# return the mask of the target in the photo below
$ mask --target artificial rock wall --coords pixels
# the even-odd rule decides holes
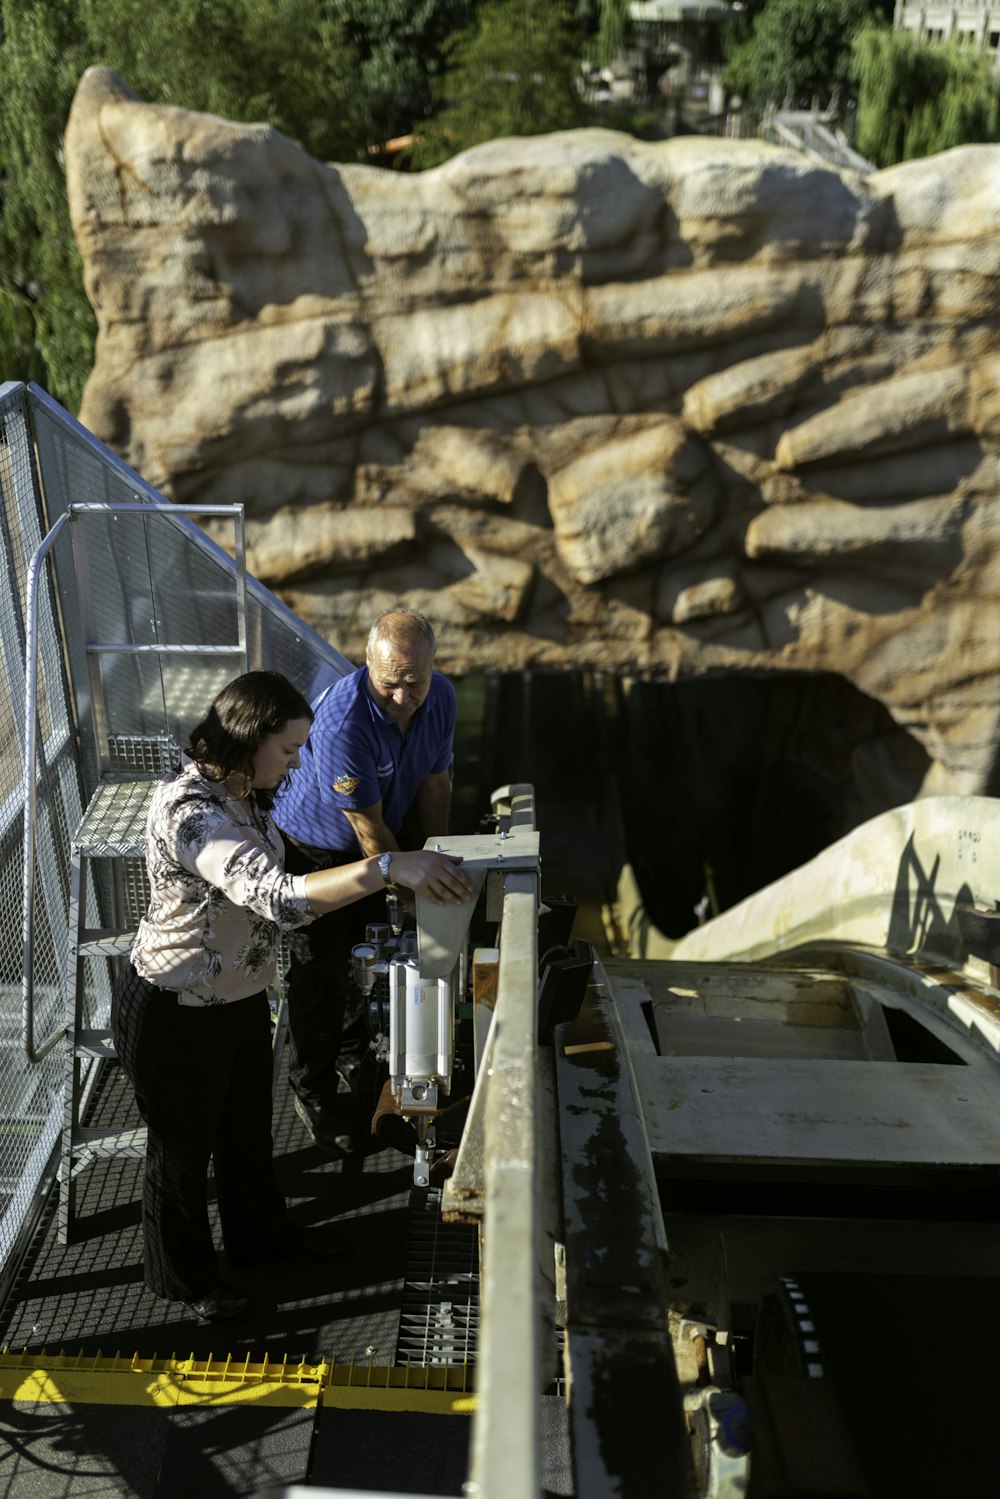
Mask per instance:
[[[991,771],[1000,725],[1000,504],[1000,148],[971,146],[864,178],[761,143],[684,138],[651,145],[603,129],[489,143],[423,175],[317,162],[277,132],[138,101],[114,73],[95,68],[81,80],[65,137],[70,206],[100,335],[80,419],[175,501],[246,502],[250,568],[347,654],[359,659],[372,613],[400,599],[429,612],[439,628],[441,665],[454,672],[581,668],[672,680],[712,672],[836,672],[883,705],[932,757],[925,791],[981,791]]]

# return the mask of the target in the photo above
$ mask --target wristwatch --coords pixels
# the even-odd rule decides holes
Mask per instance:
[[[378,857],[378,864],[383,880],[386,885],[390,885],[390,873],[391,853],[387,851],[382,853]]]

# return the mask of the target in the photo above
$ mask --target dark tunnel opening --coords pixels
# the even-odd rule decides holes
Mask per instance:
[[[459,682],[454,831],[472,832],[494,786],[521,780],[534,784],[542,842],[543,892],[572,894],[591,909],[613,901],[621,863],[631,863],[651,922],[675,939],[704,918],[735,903],[805,862],[861,821],[914,798],[931,762],[922,747],[895,724],[887,710],[836,675],[736,675],[670,684],[626,681],[589,672],[464,677]]]

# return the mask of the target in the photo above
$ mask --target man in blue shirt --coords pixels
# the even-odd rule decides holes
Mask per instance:
[[[293,874],[379,855],[385,885],[392,884],[391,863],[405,821],[417,822],[419,841],[448,833],[456,694],[448,679],[434,670],[435,640],[429,620],[414,611],[393,610],[378,617],[369,632],[365,666],[341,679],[314,704],[315,717],[299,761],[276,803],[274,816],[286,839],[286,869]],[[292,956],[288,977],[289,1073],[297,1110],[317,1146],[343,1153],[353,1148],[351,1126],[337,1089],[351,946],[363,939],[366,922],[385,919],[384,898],[375,895],[319,918],[303,934],[309,957]]]

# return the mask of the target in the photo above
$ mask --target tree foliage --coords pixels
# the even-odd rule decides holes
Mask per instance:
[[[0,72],[0,378],[41,378],[68,405],[76,407],[90,365],[95,329],[93,315],[82,291],[82,269],[69,222],[61,146],[66,103],[71,97],[85,62],[70,0],[21,0],[4,8]]]
[[[470,23],[481,0],[329,0],[330,14],[343,25],[347,39],[359,60],[358,93],[364,115],[369,142],[380,143],[409,130],[432,112],[434,91],[444,65],[444,49],[450,37]]]
[[[870,28],[861,32],[856,39],[854,53],[858,82],[857,149],[876,165],[882,167],[945,150],[956,145],[1000,140],[1000,85],[991,59],[985,54],[953,44],[928,44],[907,33]]]
[[[150,5],[147,0],[76,0],[90,60],[104,61],[117,70],[143,99],[205,111],[238,122],[266,121],[293,138],[320,159],[332,160],[353,154],[364,131],[357,84],[357,62],[341,21],[329,15],[325,0],[171,0],[168,5]]]
[[[879,0],[768,0],[756,17],[750,36],[733,50],[727,66],[726,80],[731,90],[761,105],[781,105],[787,98],[795,105],[818,97],[824,101],[839,97],[850,83],[852,63],[853,38],[880,13]]]
[[[580,125],[585,115],[578,87],[580,44],[566,0],[486,0],[472,26],[451,40],[446,50],[446,69],[441,82],[441,107],[414,156],[417,166],[431,166],[485,140],[510,136],[528,136]]]
[[[86,67],[101,64],[114,68],[141,98],[209,112],[240,122],[267,121],[299,141],[308,152],[326,161],[353,157],[366,136],[359,96],[357,61],[342,20],[331,14],[326,0],[175,0],[158,6],[145,0],[5,0],[0,17],[0,376],[38,379],[67,406],[76,410],[92,362],[95,324],[82,287],[82,269],[69,221],[62,140],[73,94]]]

